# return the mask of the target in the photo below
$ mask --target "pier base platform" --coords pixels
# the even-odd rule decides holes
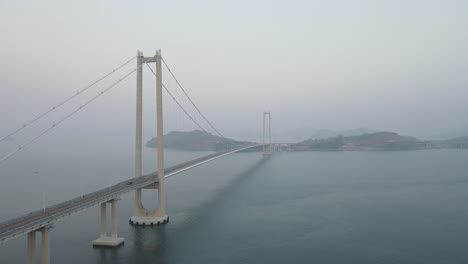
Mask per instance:
[[[156,217],[138,216],[132,216],[129,222],[133,225],[158,225],[163,224],[169,222],[169,218],[166,214],[165,216],[160,217]]]
[[[124,238],[119,237],[115,238],[110,237],[107,237],[103,238],[99,238],[93,241],[93,247],[117,247],[122,245],[123,243],[124,245]]]

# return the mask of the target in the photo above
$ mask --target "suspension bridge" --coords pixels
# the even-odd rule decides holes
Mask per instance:
[[[41,233],[41,264],[50,264],[50,231],[53,223],[75,213],[93,206],[100,205],[100,233],[98,238],[92,242],[94,246],[115,247],[124,244],[124,238],[118,237],[116,212],[117,208],[117,202],[122,194],[134,191],[135,195],[134,215],[129,218],[130,225],[158,225],[168,223],[169,219],[165,209],[165,191],[164,180],[167,178],[201,165],[238,152],[255,149],[262,149],[262,155],[272,155],[271,132],[271,117],[269,112],[265,112],[263,118],[263,140],[262,144],[256,143],[240,144],[233,141],[223,141],[219,143],[226,146],[224,150],[166,168],[164,166],[163,93],[163,89],[186,116],[200,129],[208,133],[204,126],[194,118],[162,81],[162,67],[166,68],[182,93],[188,100],[202,120],[210,129],[221,138],[225,138],[194,102],[180,83],[171,69],[161,55],[161,50],[157,50],[153,57],[145,57],[142,52],[138,51],[137,56],[127,61],[110,72],[38,116],[3,137],[0,141],[15,135],[96,85],[136,59],[136,68],[129,72],[96,95],[65,116],[0,159],[0,166],[20,152],[77,113],[101,96],[105,94],[121,82],[136,72],[136,127],[135,150],[135,175],[129,177],[129,179],[90,193],[4,221],[0,223],[0,242],[5,242],[25,234],[27,238],[27,264],[35,263],[36,245],[36,233]],[[143,110],[142,92],[143,82],[143,68],[146,64],[156,79],[157,165],[157,171],[146,175],[142,175],[142,142],[143,122],[142,118]],[[142,189],[156,189],[158,194],[157,206],[156,210],[147,210],[142,204]],[[111,203],[111,235],[107,234],[107,203]],[[156,65],[155,70],[148,65],[152,63]]]

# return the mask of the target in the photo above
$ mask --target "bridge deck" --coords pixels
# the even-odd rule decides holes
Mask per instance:
[[[0,223],[0,243],[21,235],[28,232],[39,229],[65,217],[77,212],[101,203],[109,201],[118,198],[123,194],[158,182],[157,173],[153,173],[144,176],[123,181],[114,185],[64,202],[20,216],[10,220]],[[169,177],[224,156],[248,149],[260,146],[258,145],[252,145],[229,151],[215,153],[179,164],[165,169],[165,178]]]

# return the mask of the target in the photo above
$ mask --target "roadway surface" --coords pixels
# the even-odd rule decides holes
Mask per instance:
[[[123,181],[114,185],[64,202],[11,219],[0,223],[0,242],[4,242],[31,231],[39,229],[72,214],[101,203],[113,200],[118,198],[123,194],[158,182],[157,173],[153,173],[147,175]],[[222,157],[241,151],[257,147],[261,145],[250,145],[246,147],[242,147],[234,150],[214,153],[203,157],[188,161],[165,169],[164,179],[195,167]]]

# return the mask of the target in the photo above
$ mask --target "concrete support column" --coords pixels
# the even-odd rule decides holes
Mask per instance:
[[[50,231],[50,227],[45,227],[41,229],[42,235],[42,249],[41,264],[50,264],[50,240],[49,235]]]
[[[268,138],[269,144],[269,151],[271,154],[272,150],[271,135],[271,114],[272,113],[268,112],[268,130],[269,140]]]
[[[102,203],[100,207],[100,238],[103,239],[107,237],[107,229],[106,224],[107,220],[106,218],[107,214],[106,209],[106,203]]]
[[[135,154],[135,178],[142,176],[142,90],[143,68],[143,54],[140,50],[137,53],[137,73],[136,110],[136,131]],[[134,215],[138,215],[139,211],[138,208],[141,198],[141,190],[135,190],[135,200]]]
[[[100,224],[100,237],[93,241],[93,246],[112,247],[118,247],[124,243],[124,238],[118,237],[117,232],[117,219],[116,210],[117,200],[113,200],[102,203],[100,209],[100,217],[101,215]],[[111,235],[109,238],[107,235],[107,229],[106,225],[107,220],[106,215],[107,215],[106,211],[107,207],[106,204],[109,202],[111,203]]]
[[[116,208],[116,201],[114,200],[112,200],[111,205],[111,219],[112,223],[111,230],[111,237],[113,240],[117,239],[117,225]]]
[[[266,153],[266,145],[265,147],[266,141],[266,112],[264,112],[263,119],[263,138],[262,153]]]
[[[138,51],[137,56],[137,80],[136,103],[136,134],[135,157],[135,177],[141,176],[142,172],[142,86],[143,72],[142,63],[143,56],[142,52]]]
[[[155,58],[156,60],[156,72],[157,78],[156,82],[157,110],[157,140],[158,158],[157,162],[158,168],[158,206],[156,215],[159,217],[167,217],[165,213],[165,201],[164,178],[164,154],[163,131],[163,109],[162,86],[162,71],[161,50],[157,50]]]
[[[27,249],[28,257],[27,255],[28,260],[28,264],[34,264],[35,262],[35,255],[36,239],[36,235],[35,231],[31,231],[33,232],[29,232],[27,236]]]

